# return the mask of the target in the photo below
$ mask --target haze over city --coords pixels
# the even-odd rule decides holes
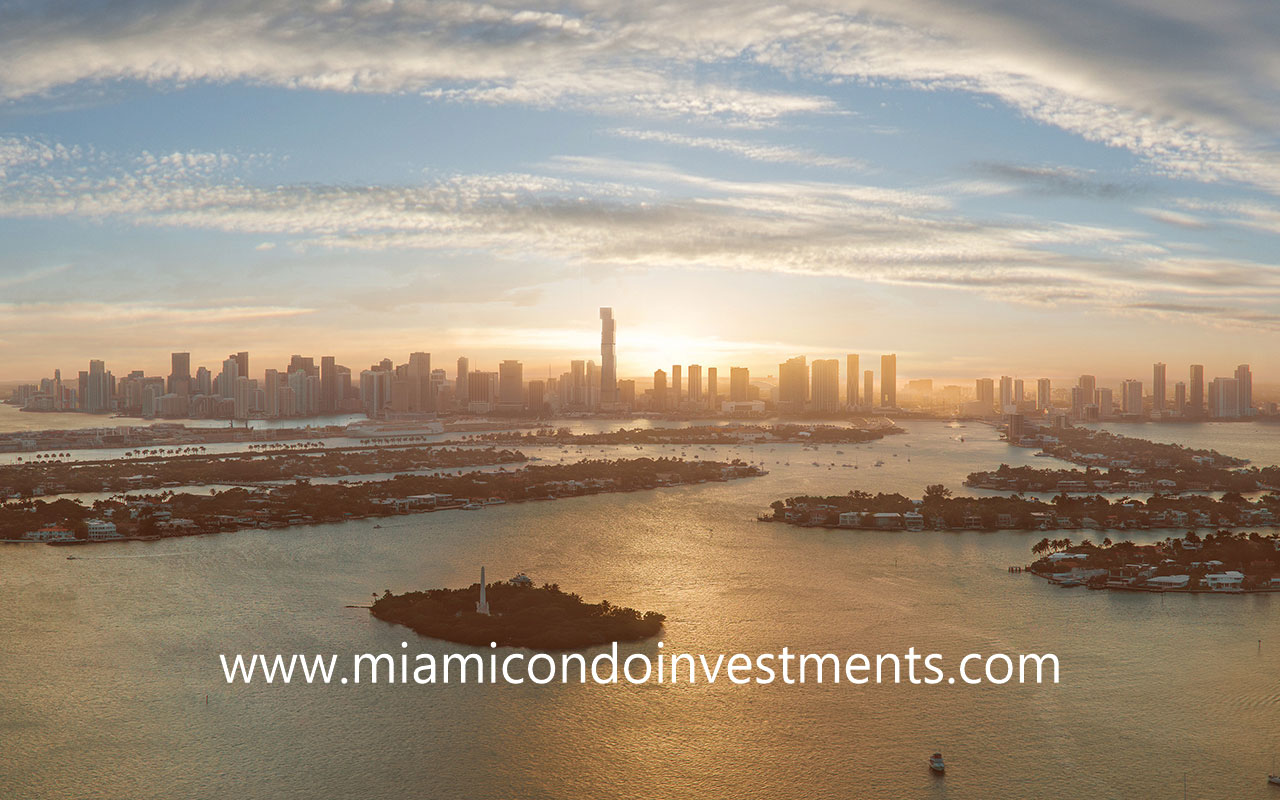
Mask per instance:
[[[962,380],[981,374],[1140,376],[1154,360],[1176,358],[1225,374],[1244,361],[1265,372],[1280,291],[1274,245],[1280,213],[1273,22],[1264,5],[1117,2],[1061,14],[1059,3],[740,4],[708,25],[698,4],[561,5],[540,11],[515,5],[333,4],[320,8],[272,0],[247,13],[236,4],[134,2],[40,13],[43,3],[8,3],[0,23],[0,380],[28,380],[82,364],[87,331],[96,357],[160,373],[168,348],[211,362],[247,347],[276,363],[303,349],[339,353],[351,364],[421,349],[545,365],[578,357],[594,338],[590,308],[612,305],[626,322],[630,346],[620,353],[619,374],[638,375],[691,357],[765,371],[793,353],[898,352],[904,376]]]

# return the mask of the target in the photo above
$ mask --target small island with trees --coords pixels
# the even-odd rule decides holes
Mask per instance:
[[[643,640],[658,634],[665,620],[665,615],[652,611],[644,612],[603,601],[593,604],[585,602],[579,595],[562,591],[556,583],[536,587],[523,573],[510,581],[489,583],[485,587],[489,614],[476,610],[481,595],[479,582],[464,589],[434,589],[397,595],[387,591],[373,602],[370,612],[378,619],[407,627],[421,635],[467,645],[487,648],[490,644],[544,650],[569,650],[616,642]]]

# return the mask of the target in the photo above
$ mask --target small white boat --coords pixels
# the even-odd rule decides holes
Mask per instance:
[[[1269,784],[1276,785],[1280,785],[1280,775],[1274,774],[1270,774],[1268,777]]]
[[[483,507],[480,503],[470,502],[460,507],[464,510],[477,510]]]
[[[929,766],[932,771],[936,773],[945,773],[945,766],[941,752],[935,752],[929,759]]]

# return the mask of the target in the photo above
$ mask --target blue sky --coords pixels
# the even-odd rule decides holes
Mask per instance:
[[[259,369],[295,353],[332,353],[352,367],[425,348],[442,360],[522,358],[531,376],[597,349],[597,305],[616,308],[622,374],[643,374],[675,362],[770,369],[788,355],[898,352],[900,377],[1146,375],[1152,360],[1169,361],[1171,377],[1198,361],[1217,375],[1246,360],[1268,381],[1280,317],[1280,197],[1279,10],[1265,3],[1132,0],[1078,3],[913,0],[790,4],[521,3],[265,2],[5,3],[0,15],[0,379],[31,378],[102,356],[114,370],[164,371],[169,349],[189,350],[198,364],[249,348]]]

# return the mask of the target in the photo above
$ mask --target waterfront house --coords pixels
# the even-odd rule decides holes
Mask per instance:
[[[997,515],[997,527],[1001,529],[1008,529],[1013,527],[1014,523],[1013,516],[1007,513],[1001,513]]]
[[[857,527],[861,524],[862,512],[851,512],[844,512],[839,515],[838,522],[839,526],[845,528],[852,528]]]
[[[983,522],[981,516],[974,514],[967,514],[964,518],[964,525],[966,529],[979,530],[983,530]]]
[[[885,529],[890,529],[901,528],[903,525],[903,519],[902,515],[894,512],[879,512],[872,515],[873,523],[876,528]]]
[[[903,514],[903,521],[907,530],[916,531],[920,531],[924,530],[925,524],[924,516],[920,513],[915,511],[910,511]]]
[[[1207,574],[1204,578],[1205,585],[1213,591],[1226,592],[1236,592],[1241,591],[1244,578],[1243,573],[1233,570],[1223,572]]]
[[[1155,576],[1146,580],[1145,585],[1153,588],[1164,589],[1184,589],[1189,586],[1190,576],[1183,574],[1173,575]]]
[[[125,538],[117,530],[116,525],[112,522],[94,519],[86,521],[88,533],[88,538],[93,541],[103,541],[120,539]]]
[[[39,541],[43,542],[56,541],[69,541],[75,538],[73,532],[69,529],[60,525],[52,524],[48,524],[34,531],[30,531],[26,533],[24,538],[30,541]]]

